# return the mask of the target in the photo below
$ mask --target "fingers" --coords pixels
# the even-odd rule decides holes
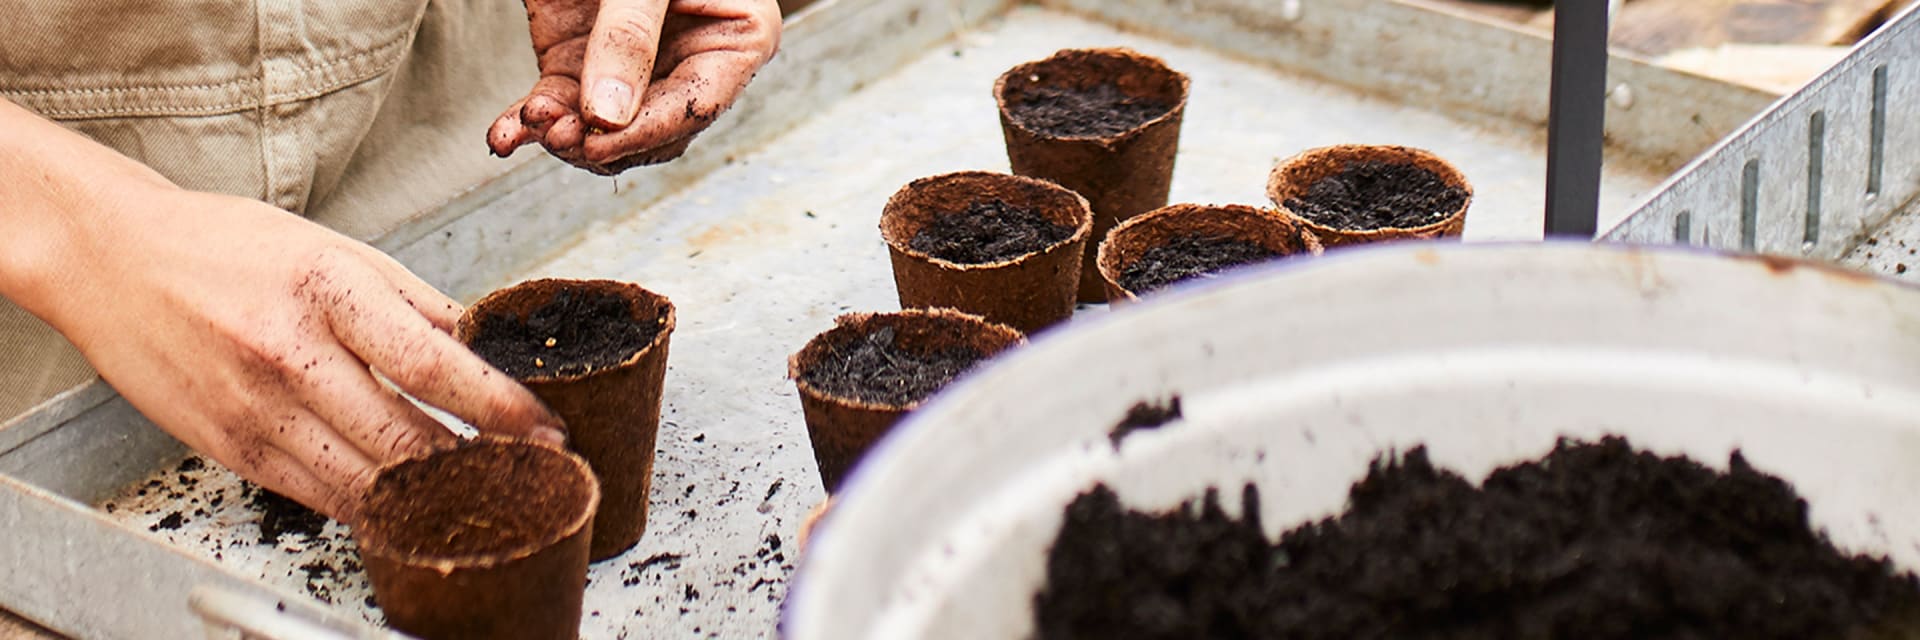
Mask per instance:
[[[487,136],[489,149],[496,156],[505,157],[534,139],[533,132],[521,122],[521,113],[526,101],[524,98],[512,105],[497,119],[490,128]]]
[[[320,284],[325,289],[314,291],[315,303],[326,310],[328,325],[347,350],[413,396],[456,415],[482,431],[539,438],[554,442],[564,441],[561,424],[528,389],[491,366],[415,312],[386,279],[373,272],[355,277],[352,265],[335,267],[350,285],[337,278]]]
[[[399,262],[381,251],[362,245],[369,261],[394,285],[398,294],[436,328],[445,333],[452,334],[464,308],[458,303],[421,279]]]
[[[583,144],[584,158],[591,163],[606,164],[631,155],[663,147],[704,130],[735,100],[760,64],[756,53],[731,51],[714,51],[691,56],[668,76],[650,86],[641,111],[630,125],[621,129],[588,135]]]
[[[245,475],[259,484],[337,520],[351,525],[356,523],[364,491],[371,486],[375,467],[350,447],[323,442],[318,438],[288,437],[252,457],[257,462]],[[331,432],[314,416],[302,414],[286,430],[290,433],[322,434]]]
[[[456,444],[456,438],[452,432],[399,395],[376,381],[365,364],[345,350],[336,347],[328,350],[299,376],[300,390],[306,408],[327,425],[366,460],[378,464],[422,454]],[[336,445],[322,443],[321,454]]]
[[[579,101],[580,89],[577,81],[568,76],[548,75],[540,78],[528,95],[521,112],[521,120],[529,127],[537,130],[563,117],[575,113],[574,105]]]
[[[587,123],[605,129],[620,129],[633,121],[652,76],[669,0],[603,0],[590,35],[581,76],[583,89],[586,93],[583,114]]]

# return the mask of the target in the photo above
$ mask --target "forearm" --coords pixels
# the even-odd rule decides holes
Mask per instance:
[[[147,166],[0,98],[0,174],[0,295],[52,322],[62,294],[84,284],[84,268],[101,248],[100,240],[115,230],[138,224],[138,212],[181,191]]]

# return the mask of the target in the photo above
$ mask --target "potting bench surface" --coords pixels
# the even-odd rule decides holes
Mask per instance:
[[[1390,143],[1427,148],[1459,165],[1476,188],[1465,234],[1476,239],[1538,238],[1543,192],[1544,133],[1539,126],[1397,102],[1377,93],[1393,82],[1369,81],[1367,93],[1214,51],[1114,27],[1127,15],[1082,17],[1049,8],[987,6],[997,17],[982,20],[955,4],[951,15],[878,0],[865,3],[920,21],[952,20],[958,35],[916,55],[905,67],[821,103],[772,106],[814,111],[810,119],[658,199],[559,236],[580,240],[532,267],[514,269],[488,287],[532,277],[592,277],[634,281],[669,296],[678,307],[647,534],[632,551],[591,567],[583,637],[742,637],[774,634],[787,579],[802,557],[794,536],[806,512],[824,498],[792,382],[785,378],[787,356],[844,312],[898,308],[877,219],[885,199],[913,178],[966,169],[1008,170],[990,86],[1002,70],[1070,46],[1127,46],[1162,58],[1194,80],[1172,192],[1172,201],[1265,205],[1266,174],[1277,160],[1306,148],[1339,143]],[[310,595],[351,618],[379,621],[345,527],[329,522],[313,537],[294,532],[262,544],[258,514],[237,477],[214,464],[184,463],[177,457],[95,506],[120,527],[148,534],[278,593]],[[1673,166],[1615,153],[1603,180],[1601,225],[1611,226]],[[425,239],[396,251],[413,266],[433,273],[459,258],[409,257],[427,251]],[[849,0],[820,6],[824,20],[849,20],[862,3]],[[634,182],[592,183],[570,177],[572,189],[605,189],[610,200]],[[1736,122],[1748,115],[1705,111],[1693,128]],[[1757,105],[1745,90],[1727,89],[1712,105]],[[1140,3],[1113,3],[1096,10],[1065,0],[1066,9],[1127,14]],[[1658,76],[1654,80],[1718,90],[1709,81]],[[1477,33],[1529,42],[1484,25],[1470,27]],[[812,60],[827,75],[840,51]],[[458,280],[449,288],[471,298],[476,283]],[[545,214],[536,197],[521,218]],[[456,275],[428,276],[443,286]]]

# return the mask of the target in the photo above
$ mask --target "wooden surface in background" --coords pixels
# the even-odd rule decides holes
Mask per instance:
[[[1684,49],[1709,48],[1727,44],[1821,45],[1850,45],[1908,0],[1627,0],[1616,19],[1610,39],[1615,47],[1652,57]],[[1552,10],[1537,8],[1526,3],[1494,0],[1427,0],[1435,4],[1465,9],[1550,33],[1553,21]]]

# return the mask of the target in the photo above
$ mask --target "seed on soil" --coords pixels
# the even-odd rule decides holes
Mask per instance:
[[[912,350],[898,343],[894,327],[883,327],[871,333],[829,350],[818,362],[800,373],[801,381],[829,395],[889,406],[907,406],[921,402],[986,357],[981,352],[962,346],[937,350]]]
[[[1001,262],[1045,250],[1070,238],[1075,228],[1054,223],[1032,210],[1015,206],[997,198],[971,203],[965,210],[936,216],[910,239],[909,246],[933,257],[957,264],[987,264]]]
[[[1211,489],[1197,511],[1191,503],[1173,513],[1129,512],[1105,485],[1073,501],[1047,561],[1047,584],[1035,600],[1037,637],[1109,639],[1211,637],[1324,638],[1681,638],[1795,638],[1906,637],[1880,634],[1920,620],[1920,582],[1883,558],[1843,553],[1810,524],[1807,504],[1786,482],[1753,468],[1737,450],[1723,473],[1689,460],[1638,451],[1617,436],[1594,443],[1563,441],[1543,459],[1498,469],[1478,486],[1431,463],[1424,447],[1374,460],[1366,477],[1351,487],[1344,513],[1294,528],[1274,543],[1263,536],[1255,487],[1245,487],[1241,518],[1228,517]]]
[[[617,366],[648,346],[658,334],[665,319],[636,319],[629,301],[619,296],[601,292],[562,290],[546,304],[533,310],[524,318],[507,313],[489,315],[479,318],[469,346],[473,351],[495,367],[516,378],[540,375],[572,376]]]
[[[1276,259],[1283,255],[1258,244],[1231,237],[1190,234],[1175,237],[1142,253],[1140,258],[1123,268],[1118,284],[1136,294],[1142,294],[1190,279],[1211,277],[1233,268]]]
[[[1448,183],[1432,171],[1411,164],[1375,161],[1345,163],[1341,171],[1324,177],[1309,186],[1305,195],[1288,199],[1284,204],[1289,210],[1316,223],[1335,229],[1364,230],[1395,228],[1416,228],[1443,221],[1465,204],[1468,194],[1464,189]]]
[[[1082,88],[1039,84],[1039,76],[1029,76],[1029,81],[1036,84],[1019,93],[1019,99],[1008,104],[1008,113],[1019,125],[1037,133],[1058,138],[1104,138],[1129,131],[1170,112],[1175,105],[1170,102],[1149,97],[1131,96],[1115,85],[1103,83]]]

